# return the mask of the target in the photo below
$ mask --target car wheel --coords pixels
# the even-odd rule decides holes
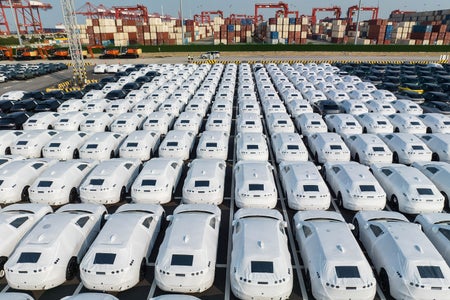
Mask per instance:
[[[3,256],[1,257],[0,258],[0,278],[3,278],[5,276],[4,265],[6,263],[7,259],[8,258]]]
[[[78,268],[77,258],[72,256],[68,263],[66,270],[66,280],[72,280],[75,276],[77,272]]]
[[[114,155],[114,151],[111,151],[110,156],[110,158],[114,158],[115,154]]]
[[[52,126],[50,125],[48,125],[47,129],[50,130],[52,129]]]
[[[340,192],[338,192],[337,198],[337,202],[338,206],[343,208],[343,201],[342,196]]]
[[[104,130],[105,132],[109,131],[109,130],[108,126],[105,126]]]
[[[398,127],[397,126],[394,130],[394,133],[399,133],[400,132]]]
[[[431,134],[432,133],[432,129],[429,127],[427,127],[426,133]]]
[[[449,199],[446,193],[445,192],[441,192],[444,197],[444,207],[446,207],[446,208],[450,207]]]
[[[141,263],[139,271],[139,281],[141,281],[145,278],[146,270],[146,261],[144,257],[141,262]]]
[[[123,186],[120,192],[120,200],[118,201],[122,202],[125,202],[126,198],[126,188],[127,187]]]
[[[399,208],[398,199],[395,195],[392,195],[391,200],[392,209],[395,210],[397,210],[398,212]]]
[[[73,159],[79,159],[79,150],[77,149],[76,148],[73,152]]]
[[[397,152],[394,152],[393,155],[393,163],[399,163],[399,158]]]
[[[363,129],[363,133],[367,133],[367,128],[365,126]]]
[[[21,200],[23,201],[27,201],[28,203],[29,199],[29,186],[25,186],[22,191],[21,194]]]
[[[380,272],[380,283],[382,291],[386,294],[384,295],[390,295],[390,291],[389,278],[385,270],[383,268]]]
[[[359,239],[359,222],[355,219],[353,222],[353,224],[355,228],[353,231],[354,235],[356,239]]]
[[[359,163],[360,161],[359,155],[357,152],[355,155],[355,161]]]
[[[76,188],[72,188],[69,195],[69,203],[78,203],[78,197]]]
[[[11,154],[11,150],[10,147],[7,147],[5,150],[5,155],[10,155]]]
[[[440,161],[440,158],[438,154],[437,153],[433,153],[432,156],[432,161]]]

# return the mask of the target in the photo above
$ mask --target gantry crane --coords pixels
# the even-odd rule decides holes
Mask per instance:
[[[258,9],[267,8],[278,8],[282,9],[284,17],[287,17],[288,15],[289,9],[288,4],[285,3],[280,1],[281,2],[275,3],[259,4],[255,4],[254,23],[256,26],[258,19]]]
[[[68,40],[70,54],[72,62],[73,72],[73,85],[81,87],[85,85],[87,81],[87,77],[86,70],[81,43],[80,39],[78,26],[76,18],[76,11],[74,5],[74,0],[60,0],[63,12],[64,22]]]
[[[275,17],[277,18],[283,15],[283,16],[288,17],[290,15],[295,15],[295,18],[299,18],[299,12],[297,11],[288,11],[286,16],[285,12],[283,10],[279,10],[277,11],[276,12]]]
[[[391,18],[396,15],[401,14],[409,14],[416,13],[416,11],[404,11],[397,9],[392,11],[391,12],[389,18]]]
[[[0,0],[0,34],[10,34],[10,27],[7,20],[5,9],[13,9],[12,13],[14,17],[17,24],[17,31],[21,34],[27,34],[31,32],[36,33],[43,33],[43,28],[41,19],[40,14],[40,10],[47,10],[52,8],[52,4],[44,3],[38,1],[18,0],[12,0],[11,2],[8,0]]]
[[[200,24],[210,24],[211,22],[211,15],[217,15],[223,18],[223,11],[219,10],[215,11],[202,11],[199,16],[198,14],[194,15],[194,21],[196,21]]]
[[[312,11],[311,20],[311,24],[313,25],[317,24],[317,13],[320,12],[334,12],[334,16],[337,20],[338,19],[341,17],[341,13],[342,13],[341,7],[337,6],[332,6],[334,7],[313,8]]]
[[[365,11],[371,11],[372,13],[372,15],[371,20],[378,19],[378,15],[379,9],[378,7],[362,7],[359,9],[357,4],[353,6],[349,7],[347,11],[347,18],[348,24],[353,24],[353,17],[354,13],[358,11],[358,10]]]

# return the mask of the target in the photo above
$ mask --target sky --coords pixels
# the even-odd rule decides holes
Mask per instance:
[[[223,10],[225,18],[232,13],[254,15],[254,4],[278,3],[280,0],[224,0],[220,1],[212,0],[182,0],[183,4],[183,14],[184,18],[192,18],[193,15],[202,11],[212,11]],[[450,2],[447,0],[392,0],[388,1],[382,0],[362,0],[361,6],[376,6],[380,7],[379,18],[387,18],[392,10],[398,9],[406,11],[425,11],[445,9],[450,9]],[[132,0],[121,1],[113,0],[89,0],[89,2],[95,5],[103,4],[107,7],[118,6],[122,5],[131,6],[142,4],[146,6],[150,12],[155,12],[167,14],[177,17],[180,5],[180,0],[140,0],[136,1]],[[339,1],[319,0],[312,1],[298,0],[294,1],[290,0],[284,0],[289,6],[289,10],[298,10],[301,14],[310,15],[313,7],[330,7],[336,5],[341,7],[345,17],[347,8],[358,4],[358,0],[343,0]],[[41,2],[48,3],[53,5],[53,9],[41,12],[41,17],[44,27],[54,27],[55,24],[63,22],[62,12],[59,0],[41,0]],[[265,18],[274,16],[277,9],[260,9]],[[80,0],[74,0],[77,9],[83,6],[88,1]],[[370,12],[361,13],[361,21],[370,18]],[[319,18],[330,16],[325,13],[318,14]],[[78,22],[84,25],[84,16]]]

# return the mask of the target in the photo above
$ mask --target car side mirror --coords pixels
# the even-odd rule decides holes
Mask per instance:
[[[348,225],[348,227],[351,231],[355,230],[355,225],[351,223],[346,224]]]
[[[170,222],[173,220],[173,215],[168,215],[166,218],[167,221]]]
[[[439,230],[439,226],[435,225],[434,226],[433,225],[431,229],[433,233],[437,233]]]
[[[235,220],[232,221],[232,226],[234,227],[236,225],[237,221]]]
[[[365,230],[369,229],[369,225],[367,224],[365,224],[364,227],[364,229],[367,229]]]
[[[285,221],[283,221],[282,224],[284,228],[287,228],[287,222]]]
[[[109,214],[105,214],[104,217],[105,222],[106,221],[110,219],[111,215]]]

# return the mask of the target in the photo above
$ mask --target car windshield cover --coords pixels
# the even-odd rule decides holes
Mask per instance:
[[[412,145],[412,149],[415,150],[424,150],[423,146],[419,145]]]
[[[52,185],[53,181],[41,181],[38,183],[38,187],[50,187]]]
[[[89,183],[89,185],[99,186],[103,185],[104,181],[104,179],[91,179]]]
[[[318,185],[303,185],[303,188],[304,192],[318,192],[319,190],[319,189]]]
[[[249,191],[264,191],[264,184],[249,184]]]
[[[384,147],[379,146],[376,146],[372,147],[372,150],[375,152],[383,152],[385,151]]]
[[[335,268],[337,277],[340,278],[360,278],[360,274],[357,266],[336,266]]]
[[[116,258],[116,254],[112,253],[96,253],[95,256],[93,264],[106,264],[110,265],[114,264],[115,258]]]
[[[285,120],[278,120],[278,124],[285,125],[287,124],[287,121]]]
[[[360,185],[359,188],[360,186],[360,191],[363,192],[375,192],[375,186],[373,185]]]
[[[434,195],[433,191],[431,190],[433,189],[427,188],[417,188],[417,191],[419,195]]]
[[[254,273],[272,273],[274,272],[273,267],[273,262],[269,261],[251,261],[251,272]]]
[[[18,146],[27,145],[28,141],[18,141],[16,145]]]
[[[246,121],[245,124],[248,125],[255,125],[255,122],[253,121]]]
[[[208,181],[210,180],[196,180],[194,184],[195,187],[209,187],[210,182]]]
[[[193,255],[174,254],[173,253],[171,260],[171,265],[176,266],[192,266],[193,262]]]
[[[214,122],[212,123],[217,124],[222,124],[222,120],[218,120],[216,119],[212,121]]]
[[[158,122],[158,120],[156,119],[152,119],[148,120],[148,123],[153,124],[159,123]]]
[[[119,120],[118,119],[117,124],[121,125],[126,124],[126,120]]]
[[[178,146],[178,142],[167,142],[167,146],[170,147],[174,147]]]
[[[442,279],[445,277],[444,276],[439,266],[417,266],[417,268],[419,272],[421,278],[438,278]]]
[[[41,255],[41,253],[37,252],[22,252],[20,255],[18,260],[17,263],[36,263],[39,259]]]
[[[342,150],[342,149],[341,145],[330,145],[330,149],[333,150]]]

